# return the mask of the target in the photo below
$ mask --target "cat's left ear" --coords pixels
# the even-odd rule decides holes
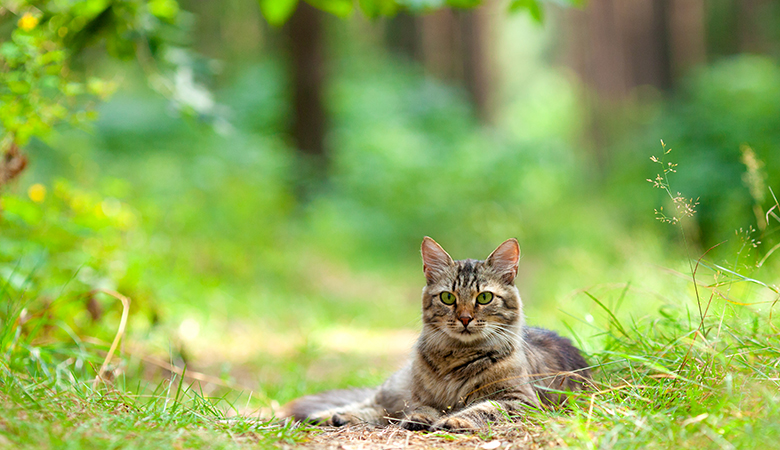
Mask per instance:
[[[505,241],[494,250],[486,260],[486,263],[498,273],[507,284],[513,283],[517,274],[520,251],[519,245],[516,239],[512,238]]]
[[[426,236],[423,240],[421,247],[424,274],[429,285],[434,283],[455,264],[449,254],[437,243],[431,238]]]

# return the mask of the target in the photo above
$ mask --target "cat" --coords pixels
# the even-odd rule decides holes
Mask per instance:
[[[579,350],[568,340],[548,330],[526,326],[520,296],[514,283],[517,273],[520,251],[517,239],[508,239],[500,245],[483,261],[469,259],[456,261],[433,239],[424,237],[421,249],[424,273],[427,283],[422,292],[422,330],[408,363],[378,388],[336,390],[299,398],[284,406],[278,416],[324,425],[340,426],[355,424],[382,426],[394,423],[411,430],[439,430],[462,431],[473,430],[531,408],[562,403],[568,398],[567,391],[577,391],[587,386],[591,376],[589,367]]]

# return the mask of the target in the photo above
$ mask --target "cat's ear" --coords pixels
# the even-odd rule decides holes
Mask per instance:
[[[512,284],[517,274],[520,251],[519,245],[516,239],[512,238],[505,241],[494,250],[486,260],[487,264],[495,270],[507,284]]]
[[[421,246],[424,273],[428,283],[431,284],[437,280],[441,275],[455,264],[449,254],[437,243],[432,238],[425,236]]]

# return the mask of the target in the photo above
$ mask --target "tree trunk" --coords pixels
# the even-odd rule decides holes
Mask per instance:
[[[706,55],[705,19],[704,0],[591,0],[584,10],[567,10],[564,15],[570,35],[565,38],[566,58],[569,64],[592,89],[593,94],[590,98],[591,144],[597,166],[606,171],[612,158],[607,152],[607,144],[614,127],[608,121],[624,103],[634,101],[640,86],[650,86],[666,92],[673,87],[675,79],[692,66],[704,62]]]
[[[705,23],[706,13],[704,0],[670,0],[669,8],[670,56],[670,62],[672,73],[675,78],[682,76],[691,68],[706,62],[707,49],[706,44],[706,32]]]
[[[293,103],[292,134],[298,148],[305,154],[316,156],[325,156],[324,141],[326,118],[323,102],[324,69],[322,12],[304,2],[300,2],[295,12],[290,19],[287,28],[290,46],[291,72]]]
[[[460,62],[459,31],[458,23],[454,12],[448,9],[442,9],[430,14],[425,15],[420,18],[420,46],[423,65],[427,73],[437,78],[445,80],[461,80]]]
[[[416,17],[404,12],[402,12],[390,19],[389,18],[385,32],[385,39],[388,48],[393,51],[405,56],[411,60],[421,60],[422,56],[420,32],[420,22]]]
[[[772,0],[739,0],[737,3],[737,27],[739,46],[739,50],[743,52],[756,53],[767,53],[770,49],[770,44],[773,23],[771,19],[767,20],[771,15],[771,4]]]
[[[286,26],[289,48],[292,103],[291,132],[294,143],[300,152],[299,171],[297,183],[298,194],[305,199],[311,194],[312,187],[322,182],[325,176],[327,162],[325,144],[325,136],[327,123],[323,97],[325,79],[324,52],[323,13],[304,2],[300,2]]]
[[[401,16],[392,20],[388,27],[387,38],[389,47],[420,61],[428,74],[442,80],[461,82],[474,108],[475,114],[482,123],[489,123],[492,117],[492,59],[489,52],[489,22],[490,16],[484,6],[474,10],[456,12],[448,9],[444,9],[416,18]]]
[[[488,43],[489,39],[488,32],[490,28],[488,21],[490,17],[486,12],[485,7],[463,12],[460,17],[460,23],[461,31],[460,36],[462,52],[463,76],[464,84],[469,94],[477,116],[481,122],[487,124],[492,122],[493,116],[492,100],[491,96],[493,83],[491,70],[493,66]]]
[[[601,97],[610,101],[623,101],[629,98],[635,87],[649,85],[664,90],[672,87],[676,70],[704,60],[704,12],[703,0],[591,0],[584,11],[570,11],[566,13],[569,28],[575,31],[568,38],[567,53],[570,63],[580,74],[587,84],[591,85]]]

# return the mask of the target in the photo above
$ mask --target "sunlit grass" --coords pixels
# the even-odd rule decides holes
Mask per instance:
[[[424,282],[417,249],[425,233],[442,240],[456,258],[477,257],[507,237],[519,237],[524,248],[518,280],[529,324],[551,328],[575,339],[595,368],[595,386],[563,410],[534,413],[521,419],[532,445],[594,448],[770,448],[780,440],[778,386],[777,255],[755,256],[755,232],[742,232],[698,261],[703,251],[668,238],[654,228],[651,206],[640,219],[583,187],[589,168],[579,163],[574,148],[553,139],[559,119],[523,125],[538,132],[533,143],[509,133],[494,137],[473,123],[457,91],[408,73],[403,97],[394,94],[398,82],[380,60],[373,74],[355,70],[337,85],[334,179],[310,205],[298,205],[291,194],[294,153],[281,139],[250,133],[249,128],[271,129],[279,117],[241,116],[236,134],[226,136],[190,128],[165,115],[164,108],[120,98],[92,138],[71,132],[58,151],[37,155],[43,166],[30,188],[4,194],[0,241],[0,369],[0,447],[56,448],[65,447],[212,448],[263,447],[311,438],[318,432],[270,421],[271,407],[301,395],[331,388],[376,385],[401,365],[419,327],[419,292]],[[109,369],[114,379],[92,386],[122,319],[122,304],[96,290],[113,289],[132,299],[125,334]],[[239,88],[242,110],[274,115],[274,103],[243,94],[258,81],[252,75]],[[498,426],[477,434],[481,441],[510,441],[519,437]],[[456,445],[467,438],[442,433],[427,443]],[[48,171],[79,181],[54,181],[42,175]],[[640,203],[630,194],[616,197],[636,209]],[[153,121],[155,134],[138,133]],[[437,100],[419,107],[422,94]],[[271,98],[281,86],[265,85]]]
[[[273,421],[271,414],[263,419],[246,416],[252,403],[250,395],[223,389],[218,396],[209,396],[203,392],[202,384],[194,381],[184,368],[155,381],[144,381],[136,375],[125,373],[127,360],[110,361],[108,345],[92,344],[72,334],[72,340],[53,339],[51,329],[65,327],[60,318],[48,314],[32,315],[25,302],[15,295],[6,283],[0,290],[0,297],[5,307],[0,319],[0,403],[0,447],[21,448],[234,448],[270,448],[276,443],[293,443],[303,438],[305,429],[294,424]],[[92,381],[104,363],[110,370],[103,372],[102,380]]]
[[[121,357],[109,366],[115,379],[92,385],[120,322],[118,314],[104,316],[101,327],[73,332],[67,319],[51,312],[84,309],[83,298],[68,292],[44,305],[33,302],[47,268],[44,263],[37,274],[18,267],[8,274],[0,292],[3,302],[1,345],[2,371],[0,444],[20,448],[79,448],[96,446],[137,448],[223,448],[264,447],[310,439],[320,432],[273,421],[270,406],[309,392],[338,387],[376,385],[399,365],[417,330],[416,311],[406,311],[405,332],[395,327],[375,329],[365,326],[377,318],[342,324],[323,311],[321,319],[287,334],[232,318],[220,337],[207,321],[193,329],[195,319],[168,330],[175,339],[164,356],[130,332]],[[594,386],[561,411],[541,411],[519,420],[528,428],[533,445],[581,448],[771,448],[780,436],[778,320],[775,309],[779,293],[764,265],[748,271],[737,263],[734,270],[705,259],[680,264],[680,271],[658,268],[646,271],[653,284],[629,283],[584,289],[574,295],[589,314],[563,315],[595,368]],[[504,427],[496,426],[477,435],[485,443],[518,438]],[[430,436],[431,442],[463,443],[462,436]],[[533,324],[554,327],[556,321],[537,317]],[[310,307],[305,300],[289,306],[292,312]],[[660,297],[652,307],[636,307],[654,297]],[[685,267],[694,267],[696,290],[691,275],[684,275]],[[90,330],[103,336],[97,340],[84,334]],[[382,307],[373,313],[378,318],[389,312]],[[345,286],[356,281],[345,278],[335,284]],[[344,304],[324,302],[330,308],[340,308]],[[663,295],[651,291],[655,285]]]

